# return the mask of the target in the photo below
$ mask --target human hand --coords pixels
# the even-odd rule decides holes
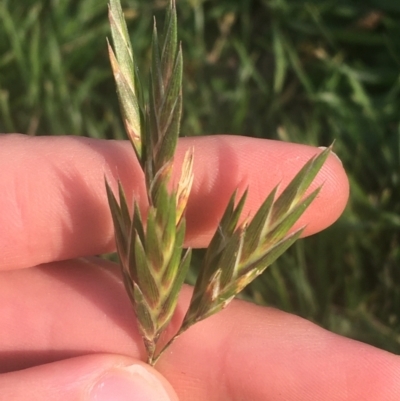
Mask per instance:
[[[398,400],[400,395],[400,363],[398,357],[364,344],[337,336],[303,319],[277,310],[235,301],[224,311],[196,325],[176,341],[155,366],[161,375],[138,360],[144,357],[141,339],[135,325],[135,320],[116,265],[91,256],[113,250],[113,231],[104,188],[104,176],[121,180],[127,192],[141,201],[141,206],[145,208],[145,192],[140,170],[129,143],[70,137],[31,137],[6,135],[0,138],[0,251],[0,370],[0,400],[126,400],[177,400],[175,390],[181,401],[264,400]],[[306,146],[239,137],[205,137],[181,139],[177,153],[177,172],[187,146],[195,146],[195,180],[188,208],[188,246],[206,246],[234,189],[250,187],[245,213],[253,213],[278,181],[284,186],[317,150]],[[312,234],[330,225],[342,212],[348,196],[348,182],[339,161],[331,155],[312,187],[325,183],[320,194],[303,216],[298,225],[308,223],[306,234]],[[172,322],[171,333],[184,312],[190,296],[190,288],[184,288],[176,320]]]

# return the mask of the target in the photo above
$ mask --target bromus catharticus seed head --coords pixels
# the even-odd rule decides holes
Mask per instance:
[[[307,190],[330,153],[329,147],[307,162],[278,198],[276,188],[270,193],[252,219],[239,224],[239,220],[246,198],[246,193],[237,200],[236,192],[232,195],[217,229],[207,249],[200,273],[196,282],[189,308],[177,333],[165,345],[157,346],[160,336],[170,322],[176,308],[179,294],[190,264],[191,249],[183,250],[186,223],[185,212],[193,180],[193,150],[187,151],[178,184],[173,190],[168,190],[179,132],[182,109],[182,75],[183,71],[182,50],[177,38],[177,20],[175,2],[171,0],[166,15],[163,32],[160,38],[154,22],[151,50],[152,60],[148,88],[142,85],[119,0],[110,0],[109,13],[113,48],[108,44],[109,54],[125,129],[144,174],[149,207],[146,218],[142,217],[136,201],[131,211],[120,183],[117,197],[106,181],[106,189],[114,226],[116,243],[125,287],[135,311],[137,322],[148,356],[147,362],[153,365],[175,339],[191,326],[223,309],[242,289],[259,275],[299,238],[302,229],[290,233],[292,227],[318,194],[319,188],[305,197]]]

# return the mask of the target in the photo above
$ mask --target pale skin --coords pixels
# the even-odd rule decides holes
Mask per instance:
[[[92,256],[113,250],[113,231],[104,188],[104,174],[115,185],[115,179],[121,179],[126,191],[139,199],[144,211],[146,206],[142,177],[129,143],[68,137],[52,137],[33,138],[16,135],[0,135],[0,328],[0,400],[86,400],[94,383],[102,377],[120,377],[120,368],[144,360],[143,346],[136,328],[132,310],[120,279],[118,266]],[[188,330],[161,358],[155,370],[143,364],[150,374],[156,374],[172,400],[189,401],[251,400],[320,401],[394,401],[400,399],[400,357],[373,347],[335,335],[303,319],[272,308],[261,307],[235,300],[226,310]],[[187,246],[206,247],[228,199],[235,187],[250,189],[244,215],[251,215],[279,181],[283,187],[304,163],[320,150],[311,147],[257,139],[219,136],[183,139],[177,148],[177,173],[186,148],[193,145],[195,153],[195,182],[189,204]],[[302,218],[299,225],[307,224],[305,235],[314,234],[332,224],[344,209],[349,193],[349,185],[341,163],[332,154],[312,186],[324,184],[320,195]],[[170,332],[176,328],[189,299],[191,288],[185,288]]]

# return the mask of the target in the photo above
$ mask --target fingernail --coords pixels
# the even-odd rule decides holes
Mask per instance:
[[[116,369],[108,372],[101,377],[91,390],[89,400],[92,401],[171,401],[161,382],[144,367],[139,365],[133,365],[128,367]]]
[[[337,158],[338,161],[343,165],[342,161],[341,160],[337,154],[331,150],[331,152],[330,153]],[[317,147],[322,150],[324,150],[328,148],[324,146],[319,146],[321,147]]]

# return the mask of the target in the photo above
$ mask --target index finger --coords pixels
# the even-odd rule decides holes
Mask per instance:
[[[131,203],[134,197],[144,210],[146,206],[146,197],[142,172],[128,141],[108,141],[77,137],[31,137],[7,134],[0,137],[0,228],[0,251],[2,255],[0,269],[21,268],[57,260],[104,253],[114,250],[113,230],[104,187],[104,175],[115,189],[117,179],[121,181]],[[187,210],[188,227],[186,245],[196,247],[206,246],[216,228],[230,196],[237,187],[242,191],[248,187],[249,194],[244,211],[245,215],[254,213],[271,190],[280,182],[282,189],[308,159],[317,153],[318,149],[312,147],[259,139],[231,136],[212,136],[181,139],[176,153],[175,174],[179,174],[184,152],[192,146],[195,154],[194,171],[195,179]],[[341,163],[332,155],[313,183],[313,187],[324,184],[319,196],[299,221],[300,225],[308,224],[305,234],[312,234],[332,224],[342,212],[348,198],[348,182]]]

